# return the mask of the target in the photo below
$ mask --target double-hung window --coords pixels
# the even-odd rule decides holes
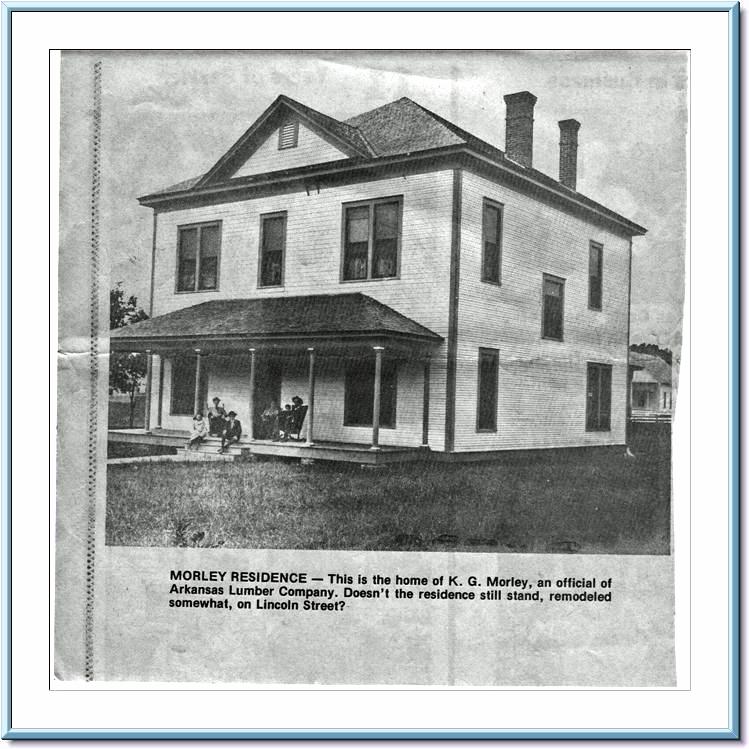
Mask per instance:
[[[612,375],[612,366],[610,365],[588,362],[587,368],[586,415],[586,431],[610,431]]]
[[[483,202],[482,227],[482,281],[497,284],[501,284],[501,262],[503,206],[500,204],[485,198]]]
[[[499,357],[499,351],[495,349],[479,348],[477,400],[477,432],[496,432],[497,428],[498,369]]]
[[[365,359],[349,364],[346,370],[344,396],[344,426],[372,426],[374,406],[374,388],[375,364],[372,360]],[[384,360],[382,364],[381,378],[379,426],[385,428],[394,428],[396,424],[397,376],[397,365],[395,361]]]
[[[402,198],[396,197],[344,205],[343,214],[343,245],[342,280],[347,281],[392,278],[398,276],[401,232]]]
[[[589,286],[588,305],[590,309],[597,310],[602,310],[602,281],[603,247],[601,244],[591,241],[589,245]]]
[[[177,292],[189,292],[213,290],[218,289],[218,280],[221,233],[221,222],[208,223],[179,227],[178,244]]]
[[[260,236],[259,287],[265,287],[282,286],[284,282],[284,262],[286,235],[286,212],[280,212],[261,216]]]
[[[564,296],[564,280],[544,273],[543,280],[543,306],[542,337],[547,339],[563,341]]]

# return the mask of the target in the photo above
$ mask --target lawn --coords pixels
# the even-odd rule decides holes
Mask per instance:
[[[667,449],[643,451],[634,458],[619,454],[550,455],[530,460],[510,457],[499,462],[456,464],[415,464],[371,470],[326,463],[304,466],[296,462],[273,460],[243,463],[161,463],[114,465],[108,467],[107,540],[108,545],[323,549],[668,554],[670,546],[670,463]]]

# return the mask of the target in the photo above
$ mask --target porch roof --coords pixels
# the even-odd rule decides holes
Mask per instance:
[[[289,342],[354,339],[415,341],[435,345],[444,340],[441,336],[388,306],[362,293],[335,294],[247,299],[223,299],[204,302],[111,331],[112,349],[141,349],[160,344],[165,345],[204,342]]]

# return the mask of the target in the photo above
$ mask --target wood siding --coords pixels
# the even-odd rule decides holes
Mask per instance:
[[[519,449],[619,444],[625,441],[629,259],[629,240],[621,237],[522,194],[466,171],[463,182],[460,284],[458,319],[455,451]],[[607,432],[585,432],[587,361],[613,365],[611,430]],[[478,356],[480,347],[499,348],[497,433],[477,433],[476,426]],[[504,204],[501,286],[481,282],[482,238],[482,208],[484,197]],[[542,282],[544,273],[564,278],[564,341],[542,340]],[[588,309],[588,283],[589,241],[603,244],[603,303],[601,312]]]
[[[450,263],[452,192],[452,171],[377,180],[315,191],[280,195],[160,214],[157,228],[154,309],[155,316],[217,298],[249,298],[361,292],[376,299],[447,338]],[[401,195],[403,203],[400,273],[398,279],[340,282],[342,205],[349,202]],[[174,293],[178,225],[211,220],[222,220],[222,247],[220,289],[210,292]],[[315,434],[321,439],[367,441],[372,433],[365,427],[342,427],[343,376],[328,374],[321,359],[316,398]],[[398,384],[398,433],[382,428],[381,444],[421,444],[421,414],[423,393],[422,364],[400,365]],[[259,215],[278,211],[287,212],[284,287],[258,288]],[[433,354],[430,379],[430,444],[435,450],[444,448],[446,369],[446,347],[445,343]],[[306,391],[306,372],[297,385]],[[171,426],[165,409],[163,426]],[[168,392],[164,392],[164,404],[169,404]],[[223,392],[218,393],[223,398],[230,398]]]
[[[319,163],[349,158],[346,154],[326,140],[319,136],[303,124],[299,123],[298,141],[296,147],[283,149],[278,149],[279,139],[279,131],[275,130],[235,173],[234,177],[247,176]]]
[[[343,426],[344,382],[344,362],[321,355],[316,360],[316,370],[314,436],[315,441],[343,441],[352,443],[371,444],[372,428]],[[380,428],[380,444],[385,445],[417,447],[422,443],[423,367],[420,362],[404,362],[398,364],[398,383],[395,428]],[[227,410],[236,410],[246,435],[249,425],[249,357],[209,357],[202,359],[208,382],[207,398],[220,397]],[[296,394],[309,403],[307,371],[304,359],[283,362],[282,368],[280,407],[290,402]],[[191,416],[173,416],[168,413],[171,396],[171,363],[167,359],[165,369],[162,426],[169,429],[191,429]],[[152,403],[152,426],[156,424],[157,413],[156,404]],[[255,403],[256,410],[261,412],[269,403]],[[263,363],[263,352],[256,354],[258,367]],[[308,421],[302,429],[302,437],[306,437]]]

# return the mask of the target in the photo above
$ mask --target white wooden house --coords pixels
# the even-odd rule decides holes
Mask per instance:
[[[651,416],[667,416],[671,414],[673,409],[672,376],[672,367],[665,361],[661,357],[637,352],[630,352],[630,365],[632,369],[631,402],[633,418],[641,418]]]
[[[406,97],[341,122],[281,95],[204,175],[139,199],[154,214],[151,319],[112,333],[112,349],[148,351],[150,361],[146,431],[154,436],[188,431],[192,415],[216,395],[237,412],[245,428],[244,446],[257,452],[317,450],[316,457],[340,457],[347,448],[360,460],[366,451],[373,461],[417,455],[484,457],[492,451],[622,445],[625,441],[632,238],[647,230],[576,191],[578,121],[560,121],[560,172],[558,181],[532,168],[534,95],[524,92],[508,95],[504,153]],[[270,446],[259,432],[259,414],[272,398],[284,403],[297,394],[309,405],[302,444]]]

